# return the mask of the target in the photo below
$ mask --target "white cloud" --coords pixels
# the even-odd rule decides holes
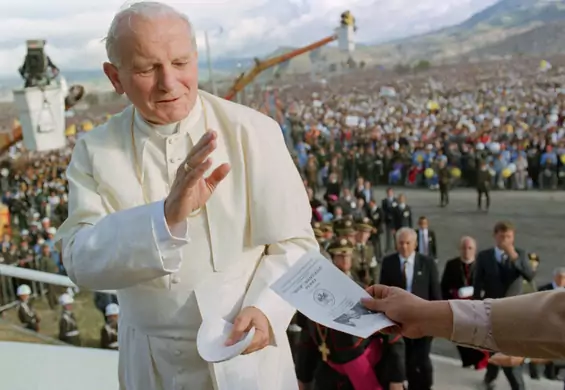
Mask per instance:
[[[338,23],[340,13],[349,8],[356,17],[359,28],[358,37],[359,42],[375,42],[425,32],[462,21],[473,13],[496,2],[496,0],[233,0],[164,0],[168,3],[187,13],[196,26],[198,46],[203,47],[203,29],[210,30],[209,37],[213,56],[258,56],[267,54],[280,46],[295,46],[308,44],[330,34]],[[25,39],[44,38],[48,41],[47,52],[60,69],[97,69],[106,58],[102,40],[113,15],[125,2],[121,0],[97,0],[90,2],[75,0],[52,0],[48,1],[28,0],[0,0],[0,12],[2,19],[0,26],[0,76],[15,76],[25,54]]]

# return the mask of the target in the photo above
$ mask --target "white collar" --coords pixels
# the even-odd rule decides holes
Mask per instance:
[[[555,282],[552,282],[552,285],[553,289],[559,290],[561,289],[565,289],[565,287],[561,287],[557,286]]]
[[[498,259],[500,259],[505,252],[499,248],[495,246],[494,248],[495,252],[495,257]]]
[[[200,119],[202,112],[202,105],[201,101],[202,97],[198,95],[194,106],[189,113],[187,117],[180,122],[164,125],[159,125],[151,124],[142,117],[138,109],[135,110],[135,126],[136,130],[139,130],[148,136],[158,135],[162,137],[167,137],[179,132],[188,132],[191,127]]]
[[[399,257],[401,261],[401,263],[402,263],[406,262],[413,265],[415,261],[416,252],[414,252],[407,258],[402,257],[399,253]]]

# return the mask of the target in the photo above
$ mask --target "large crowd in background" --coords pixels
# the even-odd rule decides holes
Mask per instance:
[[[377,220],[386,216],[381,209],[386,198],[384,189],[390,186],[410,186],[437,189],[440,183],[440,169],[446,166],[450,173],[450,186],[475,187],[479,168],[482,162],[487,164],[493,189],[539,190],[565,190],[565,88],[561,89],[561,81],[565,82],[565,69],[554,63],[552,68],[540,69],[539,61],[507,62],[442,68],[416,74],[401,75],[381,74],[376,69],[288,85],[281,83],[270,91],[262,90],[254,93],[249,105],[270,115],[279,121],[290,151],[308,189],[313,211],[312,217],[314,229],[323,249],[328,249],[339,228],[354,238],[359,232],[346,227],[336,228],[335,222],[342,220],[358,221],[369,218],[372,226],[364,240],[372,244],[376,260],[394,250],[394,232],[404,226],[417,227],[422,221],[404,222],[402,213],[393,221]],[[54,233],[68,214],[66,169],[76,137],[82,137],[85,129],[78,125],[65,150],[42,153],[27,152],[21,143],[12,146],[0,162],[0,186],[3,204],[9,211],[11,224],[3,227],[0,263],[65,275],[59,251],[53,241]],[[62,324],[77,324],[71,313],[72,291],[62,291],[34,285],[23,289],[27,282],[3,277],[0,281],[0,307],[19,299],[28,308],[29,295],[45,295],[53,311],[63,307]],[[112,318],[117,316],[116,302],[111,297],[98,295],[96,304],[103,314]],[[61,330],[62,334],[73,334],[79,330],[72,327]],[[375,187],[379,187],[384,199],[375,198]],[[394,202],[409,207],[405,200],[395,198]],[[106,344],[117,346],[117,341],[111,338]]]

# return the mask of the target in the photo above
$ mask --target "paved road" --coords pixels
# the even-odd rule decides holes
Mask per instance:
[[[485,371],[477,372],[478,371],[464,369],[459,366],[457,362],[451,361],[450,359],[433,357],[434,370],[434,390],[475,390],[482,389],[481,382]],[[552,381],[545,380],[545,379],[534,381],[527,377],[525,377],[526,390],[563,390],[564,386],[562,382]],[[502,373],[498,377],[496,384],[496,390],[510,390],[510,386]]]
[[[523,192],[505,191],[491,192],[491,211],[487,213],[477,211],[476,194],[474,190],[460,189],[452,191],[450,195],[450,205],[446,208],[439,208],[439,193],[435,191],[398,188],[396,194],[403,192],[413,210],[416,224],[417,217],[424,215],[430,220],[430,228],[435,230],[438,241],[440,274],[446,261],[457,256],[457,249],[460,237],[464,235],[471,235],[477,240],[479,250],[493,245],[492,228],[498,220],[508,220],[514,223],[517,229],[516,245],[527,251],[536,253],[542,258],[536,279],[538,284],[549,283],[554,267],[565,266],[565,191],[549,192],[527,191]],[[457,350],[448,342],[435,339],[433,352],[445,356],[457,357]],[[379,188],[375,194],[375,199],[381,200],[385,195],[385,190]]]

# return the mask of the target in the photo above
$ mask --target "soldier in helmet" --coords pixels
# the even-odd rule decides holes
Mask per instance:
[[[31,294],[31,288],[25,284],[21,284],[17,289],[17,295],[19,299],[18,312],[18,316],[22,324],[28,329],[37,332],[39,331],[39,325],[40,319],[37,314],[33,309],[29,301],[29,298]]]
[[[105,349],[109,349],[118,350],[118,325],[119,307],[116,303],[111,303],[106,306],[105,313],[107,321],[101,331],[101,348]]]
[[[378,263],[374,253],[374,249],[369,240],[374,230],[374,227],[369,217],[365,217],[358,220],[355,225],[356,233],[356,241],[353,253],[353,272],[357,274],[358,279],[362,281],[363,287],[367,287],[374,284],[378,281]]]
[[[72,304],[75,302],[72,296],[68,294],[62,294],[59,299],[60,303],[63,308],[62,315],[59,322],[59,339],[65,343],[77,346],[81,346],[80,331],[79,333],[77,322],[74,315],[72,311]]]

